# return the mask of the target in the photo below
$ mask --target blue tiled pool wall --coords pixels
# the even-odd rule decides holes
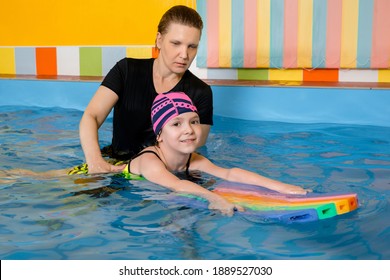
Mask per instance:
[[[390,89],[328,88],[294,87],[283,86],[277,87],[223,86],[213,85],[214,115],[250,120],[273,121],[300,123],[336,123],[390,126]],[[11,105],[50,107],[60,107],[84,110],[92,96],[100,85],[99,81],[68,81],[0,79],[0,106]]]

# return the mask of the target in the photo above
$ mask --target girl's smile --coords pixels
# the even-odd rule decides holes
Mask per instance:
[[[197,148],[198,142],[199,137],[200,139],[201,130],[198,113],[192,112],[188,112],[175,117],[167,122],[167,123],[162,130],[161,135],[157,138],[161,139],[161,143],[172,148],[174,150],[189,153],[193,152]]]

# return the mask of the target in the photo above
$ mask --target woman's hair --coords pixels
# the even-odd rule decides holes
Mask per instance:
[[[165,13],[162,17],[158,25],[158,33],[164,34],[168,32],[168,28],[171,23],[176,23],[196,28],[202,31],[203,27],[203,23],[202,19],[196,10],[186,6],[182,5],[174,6],[167,11]]]

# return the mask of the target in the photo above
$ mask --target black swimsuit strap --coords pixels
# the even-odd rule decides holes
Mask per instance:
[[[189,176],[189,168],[192,154],[192,152],[189,156],[188,160],[186,164],[186,172],[185,170],[187,176],[188,174]]]
[[[131,159],[135,159],[137,157],[141,156],[143,154],[147,153],[151,153],[155,155],[161,160],[160,156],[155,151],[149,150],[145,150],[139,153]]]
[[[146,150],[137,154],[130,159],[128,163],[128,172],[131,173],[130,168],[130,164],[132,160],[142,155],[143,154],[147,153],[151,153],[155,155],[163,162],[159,155],[155,152],[151,150]],[[189,168],[192,154],[190,154],[188,160],[186,164],[186,169],[185,171],[188,176],[189,172]]]
[[[147,153],[151,153],[157,156],[157,158],[161,160],[162,161],[159,155],[155,152],[151,150],[144,150],[146,151],[142,151],[131,158],[128,163],[128,172],[131,173],[130,169],[130,165],[131,161],[140,156],[143,154]]]

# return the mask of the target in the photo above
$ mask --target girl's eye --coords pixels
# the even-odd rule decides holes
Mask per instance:
[[[175,126],[179,126],[181,124],[178,122],[176,122],[171,125]]]
[[[193,119],[192,124],[199,124],[199,120],[194,120]]]

